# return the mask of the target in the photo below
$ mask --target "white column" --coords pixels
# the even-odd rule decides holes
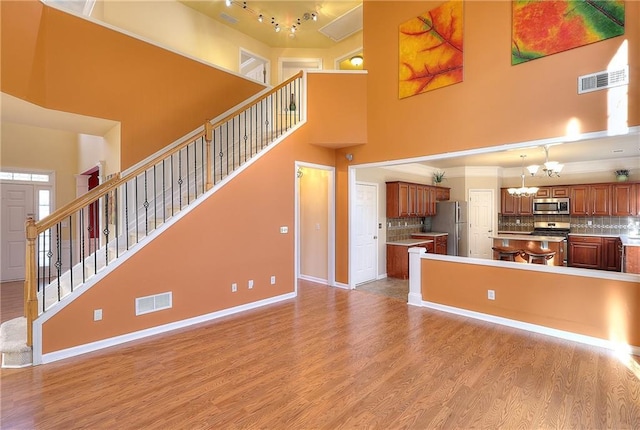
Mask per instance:
[[[409,255],[409,285],[408,304],[418,306],[422,306],[421,283],[421,256],[426,253],[426,249],[421,247],[414,247],[408,249]]]

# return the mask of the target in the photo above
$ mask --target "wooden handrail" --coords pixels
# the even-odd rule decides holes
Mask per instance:
[[[287,85],[297,79],[302,78],[303,74],[302,69],[300,72],[275,87],[267,93],[259,97],[255,100],[248,104],[242,107],[237,109],[222,119],[218,121],[212,125],[213,129],[227,122],[244,111],[257,104],[279,90]]]

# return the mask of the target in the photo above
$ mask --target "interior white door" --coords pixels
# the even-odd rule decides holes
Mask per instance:
[[[492,235],[495,215],[494,194],[494,190],[475,190],[471,189],[469,193],[469,256],[477,258],[492,259],[492,239],[489,237]]]
[[[354,265],[355,269],[354,274],[354,284],[359,284],[377,279],[377,244],[378,240],[377,223],[377,186],[372,184],[356,183],[356,204],[354,230]]]
[[[34,189],[33,185],[2,183],[1,188],[1,206],[0,210],[1,246],[2,251],[1,264],[1,281],[7,281],[24,279],[25,269],[25,253],[26,247],[25,222],[28,215],[34,215]]]

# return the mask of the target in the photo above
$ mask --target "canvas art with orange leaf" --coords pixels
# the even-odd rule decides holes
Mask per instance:
[[[405,98],[463,81],[463,2],[454,0],[445,3],[440,6],[406,22],[400,25],[399,30],[399,98]]]
[[[564,0],[560,1],[540,0],[533,1],[515,0],[512,3],[512,64],[517,64],[603,40],[624,34],[625,14],[624,0]]]

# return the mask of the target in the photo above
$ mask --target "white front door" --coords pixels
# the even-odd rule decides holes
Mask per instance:
[[[494,204],[494,190],[469,190],[469,257],[481,258],[488,259],[492,259],[492,240],[490,237],[493,233],[493,228],[495,215]]]
[[[373,184],[356,183],[356,201],[354,229],[354,248],[355,254],[354,265],[355,269],[354,274],[354,284],[359,284],[377,279],[377,245],[378,241],[377,210],[377,185]]]
[[[26,247],[25,222],[28,215],[34,216],[34,185],[2,183],[1,188],[1,204],[0,213],[1,235],[1,247],[2,251],[1,262],[1,281],[19,280],[24,279],[25,271],[25,255]]]

